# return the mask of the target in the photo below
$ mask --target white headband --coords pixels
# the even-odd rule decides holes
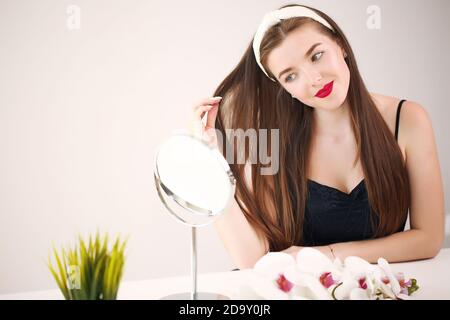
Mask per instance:
[[[260,58],[260,45],[266,31],[271,27],[275,25],[283,20],[295,17],[307,17],[311,18],[320,23],[328,28],[332,31],[334,30],[329,23],[315,12],[308,8],[301,6],[291,6],[287,7],[267,13],[264,17],[258,28],[253,40],[253,49],[256,60],[258,64],[261,69],[266,75],[270,79],[275,82],[276,80],[270,77],[266,71],[261,63]]]

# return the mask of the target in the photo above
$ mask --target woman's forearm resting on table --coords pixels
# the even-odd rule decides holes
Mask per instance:
[[[374,239],[336,243],[328,245],[312,247],[322,252],[331,259],[338,258],[342,261],[349,256],[357,256],[362,258],[371,263],[375,263],[381,257],[392,263],[427,259],[435,257],[441,249],[444,237],[444,231],[433,234],[417,229],[406,230],[385,237]],[[246,261],[239,259],[234,259],[239,269],[252,268],[258,259],[264,254],[259,252],[260,257],[245,255],[241,255],[247,257]],[[290,254],[295,257],[299,250],[303,248],[299,246],[292,246],[282,251],[282,252]]]
[[[432,258],[438,254],[442,246],[443,238],[443,234],[432,235],[421,230],[415,229],[405,231],[396,233],[385,237],[374,239],[358,241],[336,243],[325,246],[314,247],[331,258],[335,257],[343,260],[348,256],[358,256],[372,263],[376,263],[381,256],[390,262],[398,262],[418,260]],[[290,254],[294,252],[291,248]],[[297,247],[298,251],[302,247]]]

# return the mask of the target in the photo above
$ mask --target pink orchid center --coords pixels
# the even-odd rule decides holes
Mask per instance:
[[[328,288],[337,282],[333,279],[331,272],[324,272],[320,277],[320,283],[326,288]]]
[[[407,283],[406,281],[403,273],[397,273],[396,275],[396,279],[397,279],[401,288],[407,287]]]
[[[360,288],[365,289],[363,290],[367,289],[367,287],[366,278],[361,278],[358,280]]]
[[[294,284],[287,280],[283,274],[280,274],[280,275],[276,281],[277,284],[280,290],[287,293],[288,292],[292,289],[293,285]]]

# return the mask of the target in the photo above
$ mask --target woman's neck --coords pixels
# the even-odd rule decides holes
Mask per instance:
[[[343,104],[338,108],[333,110],[315,109],[313,113],[314,129],[314,134],[318,136],[337,137],[342,137],[352,133],[352,129],[351,125],[349,105],[346,99]]]

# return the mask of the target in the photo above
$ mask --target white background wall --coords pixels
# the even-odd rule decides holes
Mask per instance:
[[[0,293],[57,288],[45,264],[53,242],[57,246],[73,244],[79,232],[83,235],[99,230],[130,236],[124,280],[131,280],[189,274],[189,229],[175,222],[167,213],[157,197],[152,176],[152,167],[157,145],[176,129],[184,127],[195,102],[211,95],[216,86],[236,65],[250,41],[264,13],[291,2],[246,0],[208,1],[44,0],[36,1],[0,0]],[[450,23],[448,17],[450,2],[444,0],[315,1],[300,2],[320,8],[336,20],[350,40],[369,90],[420,102],[429,112],[435,129],[445,186],[450,186],[449,115],[448,101],[450,65],[448,61]],[[229,271],[233,266],[213,228],[209,226],[199,231],[199,272]],[[368,5],[378,5],[381,10],[381,30],[371,30],[366,27]],[[73,4],[81,8],[81,30],[67,29],[67,7]],[[446,200],[450,192],[446,187]]]

